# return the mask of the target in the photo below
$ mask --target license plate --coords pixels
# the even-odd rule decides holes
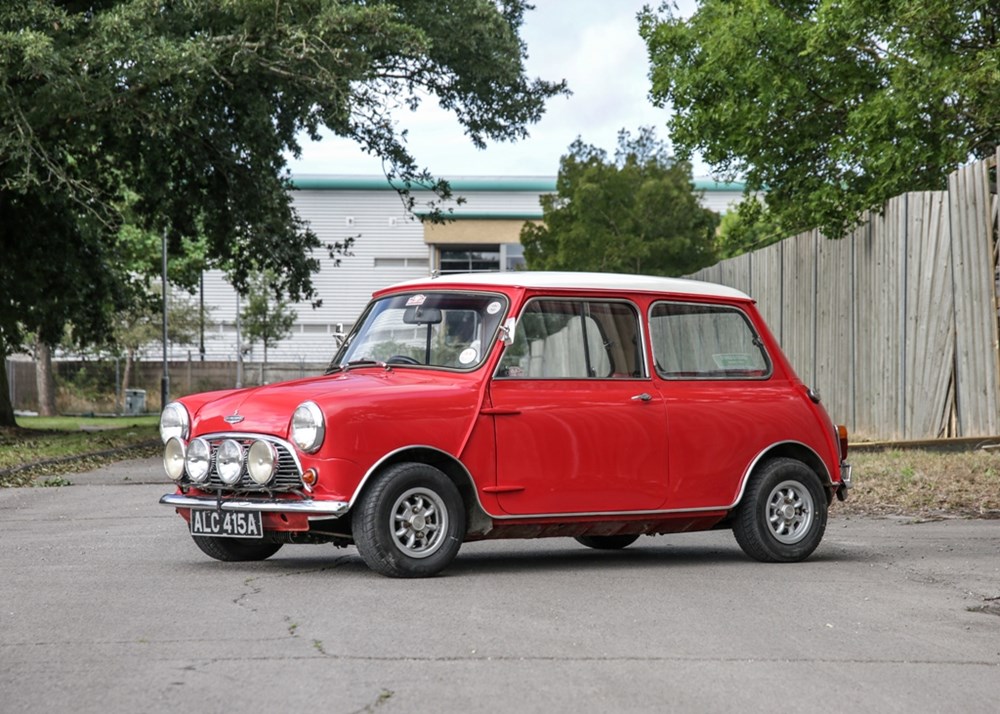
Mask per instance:
[[[263,534],[261,513],[259,511],[245,512],[191,509],[190,532],[194,535],[240,538],[262,538]]]

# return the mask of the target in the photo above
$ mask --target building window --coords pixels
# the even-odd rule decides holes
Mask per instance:
[[[524,265],[523,249],[520,244],[495,244],[491,245],[467,246],[457,246],[439,247],[439,274],[517,270],[523,269]]]
[[[504,244],[500,245],[501,259],[503,270],[509,271],[524,270],[526,266],[526,262],[524,256],[523,246],[519,243],[513,244]]]
[[[406,258],[384,257],[375,257],[374,262],[374,268],[421,268],[426,270],[428,266],[428,258]]]
[[[440,274],[474,272],[497,271],[500,266],[500,252],[498,246],[478,246],[474,248],[458,247],[441,248],[440,253]]]

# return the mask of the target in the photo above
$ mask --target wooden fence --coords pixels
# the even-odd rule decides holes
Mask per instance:
[[[818,389],[831,416],[861,438],[910,440],[944,437],[994,436],[1000,434],[1000,346],[998,339],[998,255],[996,245],[998,206],[993,170],[1000,158],[996,158],[972,163],[951,174],[947,191],[908,193],[888,201],[881,213],[871,213],[853,233],[840,240],[826,240],[817,230],[795,236],[766,248],[719,263],[690,276],[735,287],[755,296],[762,313],[802,380]]]

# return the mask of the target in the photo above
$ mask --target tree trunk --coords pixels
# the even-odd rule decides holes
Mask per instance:
[[[7,356],[6,344],[3,339],[2,333],[0,333],[0,367],[0,427],[17,427],[14,411],[10,396],[10,389],[8,381],[6,360]]]
[[[130,387],[131,374],[134,360],[134,350],[130,348],[125,351],[125,363],[122,376],[121,386],[122,396]]]
[[[41,416],[55,416],[57,412],[56,407],[56,390],[52,362],[51,348],[45,343],[38,341],[35,346],[36,383],[38,395],[38,411]]]

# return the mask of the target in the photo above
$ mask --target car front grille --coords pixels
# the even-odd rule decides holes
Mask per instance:
[[[289,445],[277,439],[258,435],[241,435],[224,434],[204,436],[211,447],[211,461],[208,482],[196,484],[198,488],[208,490],[269,492],[281,492],[294,491],[303,488],[300,466]],[[275,446],[278,454],[278,465],[271,482],[265,486],[259,485],[250,478],[246,463],[246,453],[252,443],[257,440],[267,441]],[[244,448],[244,458],[239,481],[232,485],[226,484],[220,479],[216,467],[217,452],[221,443],[228,439],[234,439]]]

